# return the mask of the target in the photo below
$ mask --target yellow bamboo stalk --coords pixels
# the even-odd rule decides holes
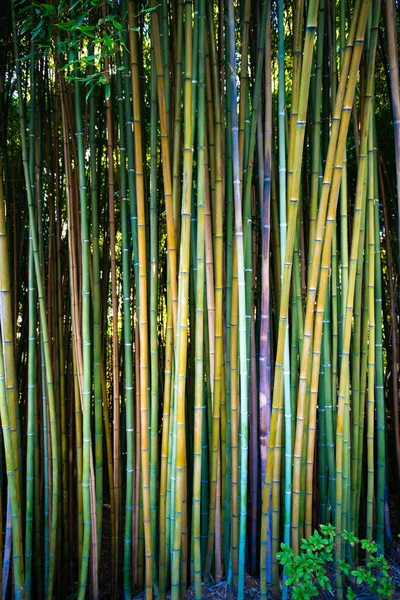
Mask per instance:
[[[144,181],[144,159],[142,139],[142,130],[139,67],[138,38],[136,27],[137,4],[135,0],[128,0],[129,33],[131,57],[131,72],[134,134],[135,142],[136,192],[139,259],[139,323],[140,357],[140,416],[141,438],[141,467],[143,502],[143,512],[145,551],[145,570],[146,599],[150,600],[152,596],[152,545],[150,515],[150,481],[149,458],[149,437],[148,433],[149,425],[149,350],[148,327],[148,301],[147,286],[146,231]]]
[[[164,194],[166,213],[167,239],[167,251],[169,270],[169,279],[171,287],[172,299],[173,325],[174,333],[176,336],[178,298],[177,279],[177,252],[174,221],[174,216],[170,154],[165,89],[161,51],[160,34],[159,30],[158,13],[155,9],[157,6],[156,0],[151,0],[151,6],[153,9],[151,15],[152,39],[153,40],[157,83],[158,104],[160,124],[160,131]],[[132,15],[131,14],[130,18],[133,23]],[[132,87],[133,95],[134,91]]]

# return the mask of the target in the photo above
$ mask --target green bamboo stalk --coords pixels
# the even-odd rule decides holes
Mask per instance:
[[[122,290],[123,296],[123,329],[124,351],[124,372],[125,406],[126,450],[127,454],[126,465],[126,488],[124,554],[124,592],[125,598],[131,598],[131,555],[132,549],[133,473],[134,468],[133,457],[133,363],[132,340],[130,294],[131,286],[129,253],[130,249],[129,230],[129,220],[130,214],[128,208],[127,190],[126,149],[124,102],[122,90],[121,72],[119,69],[121,61],[119,53],[116,58],[117,74],[116,78],[118,115],[119,119],[120,174],[121,208],[122,252],[122,260],[123,282]]]
[[[368,159],[368,189],[367,212],[368,235],[367,236],[368,244],[367,249],[369,258],[368,259],[369,266],[367,283],[368,287],[368,330],[369,334],[368,343],[368,378],[367,423],[367,483],[366,514],[366,538],[372,541],[373,537],[373,518],[375,478],[374,458],[375,405],[375,299],[375,260],[374,207],[373,158],[372,153],[369,153]],[[370,130],[368,139],[372,140],[372,131]],[[360,145],[360,159],[361,157],[361,147]],[[370,121],[372,122],[372,113]]]
[[[181,189],[181,147],[182,141],[181,137],[182,119],[182,86],[183,64],[183,24],[184,4],[184,0],[178,0],[176,11],[176,47],[175,70],[175,78],[174,93],[175,99],[173,125],[173,141],[172,190],[172,198],[173,212],[175,216],[175,241],[179,245],[180,229],[180,223],[177,217],[180,213]],[[164,90],[165,88],[166,71],[164,69]]]
[[[364,337],[367,337],[366,325],[363,316],[362,304],[364,300],[363,293],[364,250],[364,226],[360,234],[360,240],[357,262],[357,267],[355,289],[354,322],[351,381],[352,385],[353,427],[352,442],[353,451],[352,454],[351,476],[352,480],[352,506],[351,511],[353,516],[358,514],[356,506],[359,485],[362,481],[358,481],[359,465],[360,457],[358,453],[360,442],[360,430],[364,415],[360,413],[361,401],[360,395],[361,391],[361,350]],[[354,522],[351,530],[358,534],[358,522]]]
[[[159,592],[161,600],[165,599],[167,581],[168,561],[168,555],[167,548],[169,544],[169,530],[168,532],[169,519],[167,510],[170,504],[168,500],[168,483],[169,457],[171,450],[171,444],[169,443],[171,415],[171,406],[173,371],[172,367],[173,359],[173,337],[171,296],[169,287],[167,303],[167,319],[165,345],[164,399],[163,406],[163,421],[161,447],[160,474],[159,528]]]
[[[34,449],[36,389],[36,345],[37,311],[32,241],[29,245],[29,258],[28,273],[29,315],[28,350],[28,412],[26,462],[26,520],[25,543],[25,592],[27,600],[31,599],[32,587],[32,547],[33,511],[34,479]],[[31,83],[31,100],[29,112],[29,128],[30,132],[29,161],[30,180],[33,188],[32,195],[36,194],[34,188],[35,180],[34,174],[35,166],[35,137],[34,133],[35,111],[35,60],[32,60],[30,73]],[[34,53],[34,47],[32,43],[32,50]]]
[[[376,139],[376,132],[375,119],[373,119],[373,141],[374,191],[374,219],[375,251],[374,255],[375,265],[375,347],[376,381],[375,389],[376,401],[376,411],[377,463],[378,467],[376,489],[376,519],[376,539],[381,555],[384,551],[384,526],[385,480],[387,471],[386,460],[387,454],[385,440],[386,436],[384,386],[383,347],[382,330],[383,332],[382,309],[383,304],[382,293],[382,271],[381,256],[379,210],[378,177]]]
[[[158,345],[157,318],[158,288],[158,218],[157,206],[158,202],[157,191],[157,100],[156,73],[154,59],[152,63],[151,86],[151,135],[150,139],[151,153],[150,194],[150,259],[151,263],[150,276],[150,300],[149,304],[150,316],[150,349],[151,371],[151,450],[150,481],[151,507],[152,542],[155,555],[155,561],[157,561],[157,537],[156,533],[157,515],[157,497],[158,449]],[[157,593],[158,583],[156,575],[154,572],[153,585]]]
[[[233,174],[232,151],[231,125],[232,112],[230,95],[226,94],[225,160],[225,196],[226,248],[225,252],[226,260],[226,273],[225,284],[226,290],[225,313],[225,346],[226,368],[225,372],[226,396],[226,456],[227,460],[225,476],[224,507],[224,522],[223,545],[224,549],[223,556],[227,577],[229,577],[230,551],[232,524],[232,435],[231,412],[231,328],[233,260]],[[229,77],[228,45],[225,44],[226,64],[225,68],[227,81]],[[230,23],[228,18],[226,28],[228,39]],[[226,1],[225,14],[228,15],[228,6]]]
[[[82,553],[80,569],[78,598],[83,599],[86,594],[89,561],[91,526],[90,493],[90,482],[91,414],[92,370],[91,360],[90,301],[89,263],[90,257],[90,241],[84,157],[84,146],[82,124],[82,117],[79,81],[75,81],[74,88],[78,159],[79,194],[81,214],[82,264],[82,354],[83,358],[82,401],[83,452],[82,488],[83,500],[83,538]]]
[[[221,449],[220,429],[221,425],[221,406],[225,401],[222,395],[222,365],[224,352],[223,341],[223,275],[222,271],[223,259],[223,174],[222,151],[222,121],[216,46],[212,10],[212,3],[208,3],[208,26],[210,30],[209,42],[210,52],[212,91],[214,114],[214,120],[213,125],[215,149],[214,155],[215,181],[215,187],[212,205],[214,241],[214,256],[215,327],[213,385],[212,448],[211,461],[210,490],[209,528],[208,549],[205,570],[205,579],[209,577],[215,544],[216,571],[218,570],[217,557],[217,549],[221,544],[219,521],[219,504],[217,498],[217,489],[220,485],[220,481],[217,475],[218,465]]]
[[[232,284],[231,319],[231,341],[230,354],[231,382],[231,443],[232,465],[231,469],[232,485],[231,550],[230,563],[231,561],[232,580],[234,588],[237,589],[238,577],[239,524],[239,434],[239,383],[238,360],[238,281],[237,264],[236,235],[233,239]]]
[[[103,507],[103,446],[102,413],[101,368],[101,297],[100,282],[99,205],[98,174],[96,156],[97,143],[95,133],[96,109],[94,93],[89,97],[89,133],[90,155],[90,186],[92,229],[92,251],[93,255],[92,262],[93,284],[92,288],[93,318],[93,382],[95,433],[95,470],[96,492],[96,513],[98,556],[101,556],[102,521]]]
[[[242,217],[242,210],[239,159],[239,145],[237,111],[237,98],[235,64],[235,54],[234,31],[230,26],[229,55],[229,61],[231,66],[230,83],[230,92],[232,100],[232,136],[234,197],[235,233],[237,260],[238,284],[239,337],[240,389],[240,430],[241,434],[240,453],[240,461],[242,466],[240,474],[240,511],[239,538],[238,581],[238,596],[240,600],[244,597],[244,561],[245,539],[247,507],[247,468],[243,468],[247,463],[248,445],[247,447],[248,433],[248,381],[246,321],[245,275]],[[232,24],[233,5],[230,1],[229,10]],[[266,13],[266,2],[263,11]]]
[[[195,333],[196,337],[195,358],[195,415],[194,420],[193,501],[192,514],[193,532],[194,576],[196,600],[200,600],[202,596],[201,581],[201,547],[200,543],[201,505],[202,453],[204,374],[204,343],[203,339],[204,325],[205,250],[204,223],[205,199],[205,63],[205,47],[206,25],[205,0],[200,0],[199,7],[198,84],[198,94],[197,165],[197,179],[198,183],[197,196],[197,230],[196,253],[197,257],[196,272],[196,310]]]

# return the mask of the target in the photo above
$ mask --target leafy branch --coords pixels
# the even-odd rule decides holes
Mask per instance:
[[[333,569],[335,542],[335,529],[331,524],[320,526],[321,534],[316,530],[309,540],[302,539],[301,552],[297,557],[289,546],[281,544],[282,551],[277,554],[278,561],[285,569],[287,576],[285,584],[291,588],[291,596],[293,600],[305,600],[312,597],[318,597],[320,590],[332,591],[331,581],[329,575]],[[351,532],[344,530],[341,537],[353,547],[360,545],[362,549],[366,551],[368,559],[365,565],[355,568],[347,562],[341,559],[337,561],[337,569],[349,580],[346,594],[347,600],[353,600],[357,597],[350,584],[365,585],[369,590],[380,598],[391,598],[393,594],[393,584],[389,572],[389,566],[383,555],[377,555],[378,547],[375,542],[363,539],[361,540]]]
[[[56,56],[63,56],[66,60],[61,68],[65,73],[67,81],[79,81],[88,86],[87,98],[96,86],[106,86],[106,97],[110,92],[110,86],[104,70],[104,59],[108,58],[111,64],[115,64],[114,57],[121,47],[125,47],[123,26],[116,7],[110,4],[111,13],[107,15],[99,17],[99,10],[103,4],[103,0],[78,0],[71,5],[65,0],[61,0],[57,6],[51,4],[21,0],[18,7],[18,16],[23,16],[23,25],[20,32],[35,42],[36,51],[40,50],[47,55],[51,49],[55,50]],[[29,60],[34,56],[35,52],[31,52],[20,60]],[[117,70],[124,70],[123,65]]]

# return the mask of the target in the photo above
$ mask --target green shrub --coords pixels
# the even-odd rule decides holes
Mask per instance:
[[[301,553],[295,557],[292,549],[288,546],[281,544],[282,551],[277,554],[278,561],[285,569],[285,585],[291,586],[291,596],[293,600],[306,600],[313,597],[318,597],[320,590],[332,591],[331,576],[334,571],[335,528],[329,524],[320,526],[320,533],[316,530],[309,540],[303,539],[301,545]],[[383,555],[378,555],[378,546],[373,542],[364,539],[360,540],[352,533],[344,530],[342,534],[342,539],[353,547],[359,544],[366,553],[366,561],[364,566],[355,567],[342,559],[337,562],[337,569],[344,575],[347,586],[346,593],[347,600],[352,600],[357,597],[349,584],[364,585],[372,594],[376,594],[380,600],[393,597],[393,585],[389,572],[389,566]]]

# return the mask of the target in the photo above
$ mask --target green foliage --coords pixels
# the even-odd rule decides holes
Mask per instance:
[[[123,37],[124,29],[118,7],[109,4],[109,14],[102,16],[103,0],[80,0],[73,2],[66,0],[60,0],[57,7],[49,4],[22,0],[18,7],[18,16],[22,20],[21,33],[35,43],[36,50],[45,55],[54,50],[60,65],[59,69],[64,72],[68,81],[81,81],[88,89],[86,99],[96,86],[105,86],[106,97],[110,97],[110,86],[104,70],[104,59],[109,58],[111,63],[115,64],[114,57],[121,47],[126,47]],[[30,52],[20,60],[28,60],[33,56],[34,52]],[[121,65],[120,70],[125,68]]]
[[[334,572],[335,527],[329,524],[320,526],[320,533],[316,530],[309,540],[302,539],[301,552],[298,556],[294,556],[293,550],[288,546],[281,544],[282,551],[277,554],[278,561],[285,569],[286,577],[286,585],[291,587],[291,596],[293,600],[304,600],[314,597],[319,597],[321,590],[332,591],[331,578]],[[343,574],[347,581],[346,599],[351,600],[357,597],[349,584],[363,585],[371,592],[381,599],[393,597],[393,584],[389,572],[389,566],[383,555],[377,555],[378,547],[375,542],[364,539],[360,540],[351,532],[344,530],[342,534],[343,540],[353,547],[359,545],[366,552],[367,558],[365,565],[356,568],[344,560],[337,560],[337,570]]]

